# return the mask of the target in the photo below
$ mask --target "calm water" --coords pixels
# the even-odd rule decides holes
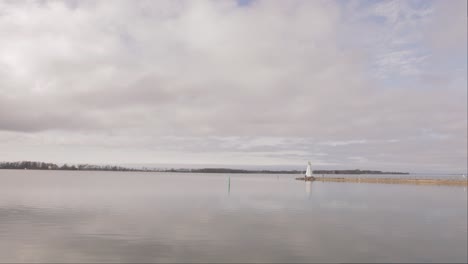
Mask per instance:
[[[18,171],[0,170],[0,262],[467,262],[467,193],[464,187],[377,184],[302,182],[294,180],[295,175],[246,175],[103,172]],[[230,175],[230,191],[227,183]]]

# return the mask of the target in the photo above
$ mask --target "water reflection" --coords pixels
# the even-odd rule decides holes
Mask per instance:
[[[305,184],[306,194],[308,199],[310,199],[311,193],[311,183],[310,181],[306,181]]]
[[[283,176],[279,180],[267,175],[217,175],[106,173],[19,172],[7,173],[0,171],[0,262],[283,262],[467,262],[467,208],[466,194],[462,189],[443,186],[423,186],[302,182]],[[235,184],[236,191],[226,200],[226,191],[230,194],[230,176]],[[304,200],[304,189],[306,194],[309,200]]]

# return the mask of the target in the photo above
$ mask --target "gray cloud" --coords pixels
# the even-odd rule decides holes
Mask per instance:
[[[8,152],[0,154],[0,159],[60,159],[64,161],[141,162],[208,162],[223,158],[239,163],[256,160],[258,164],[300,164],[316,153],[327,153],[316,160],[317,164],[343,164],[350,157],[365,157],[369,162],[358,166],[405,167],[424,167],[437,159],[442,162],[441,169],[466,170],[467,117],[466,112],[466,13],[458,7],[467,3],[463,1],[442,2],[415,7],[406,2],[366,3],[362,4],[306,1],[256,1],[240,6],[236,2],[172,1],[119,1],[111,5],[102,1],[44,2],[0,2],[0,131],[0,146]],[[356,142],[363,140],[363,144],[328,146],[323,142]],[[421,131],[431,131],[447,138],[428,137]],[[447,33],[439,28],[449,23],[454,24]],[[130,151],[137,154],[131,157],[116,154]],[[45,155],[37,155],[32,146],[42,149]],[[80,155],[75,146],[89,149]],[[278,139],[269,145],[264,138]],[[465,60],[451,60],[452,55]],[[432,151],[423,151],[427,145]],[[248,145],[256,141],[264,143]]]

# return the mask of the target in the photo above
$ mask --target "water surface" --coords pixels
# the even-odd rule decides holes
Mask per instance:
[[[459,186],[440,186],[320,182],[307,183],[294,180],[295,175],[191,174],[116,172],[42,171],[24,171],[0,170],[0,262],[467,262],[467,189]]]

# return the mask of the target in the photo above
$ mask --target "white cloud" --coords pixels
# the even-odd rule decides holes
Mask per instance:
[[[333,141],[323,142],[317,143],[323,145],[336,147],[337,146],[343,146],[355,144],[364,144],[368,141],[366,140],[350,140],[346,141]]]

